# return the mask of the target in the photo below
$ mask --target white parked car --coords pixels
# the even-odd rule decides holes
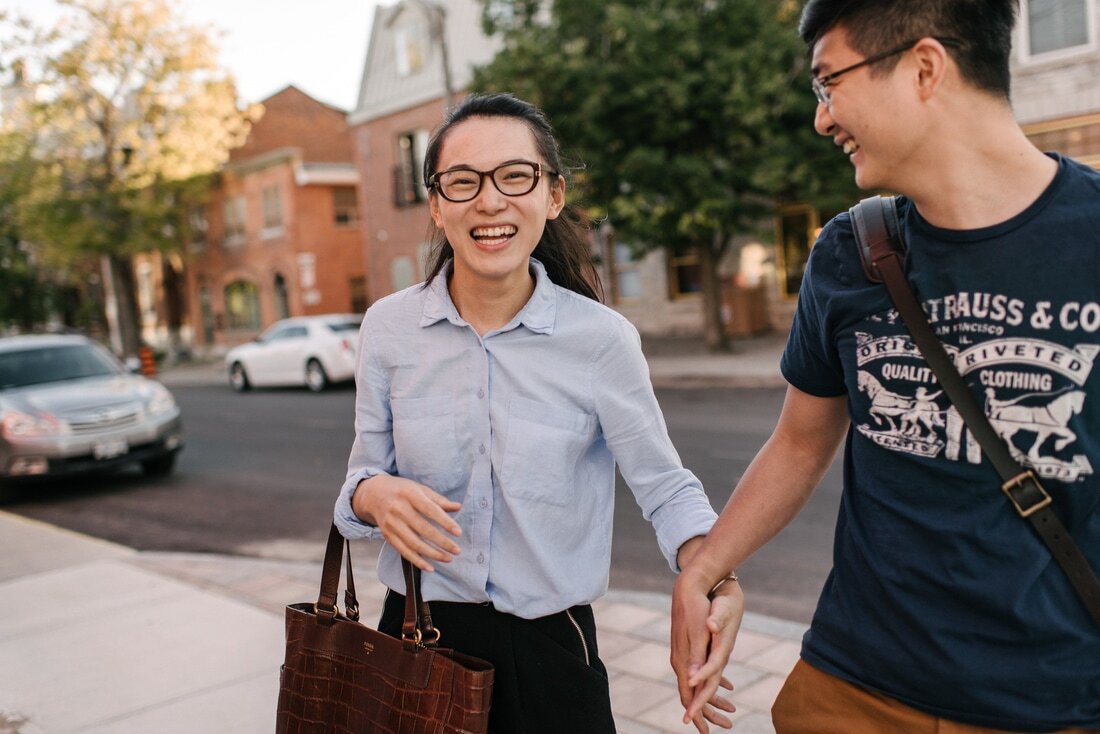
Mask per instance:
[[[278,321],[253,341],[230,349],[225,358],[230,384],[236,391],[245,391],[252,387],[271,386],[304,385],[317,393],[332,383],[354,379],[355,354],[362,315],[331,314],[316,316],[294,317]]]

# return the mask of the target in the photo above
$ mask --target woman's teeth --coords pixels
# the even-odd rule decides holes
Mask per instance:
[[[473,229],[471,232],[472,237],[479,241],[484,241],[488,240],[493,241],[502,240],[512,236],[516,233],[517,229],[513,226],[499,226],[495,227],[482,227]]]
[[[860,146],[850,139],[845,141],[843,145],[843,150],[846,155],[850,155],[858,150]]]

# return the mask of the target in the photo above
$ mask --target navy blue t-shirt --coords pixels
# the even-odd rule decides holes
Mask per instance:
[[[847,395],[851,426],[845,448],[844,487],[835,537],[834,564],[803,645],[803,657],[815,667],[945,719],[1021,732],[1100,726],[1100,632],[1044,544],[1003,495],[997,476],[913,344],[884,287],[864,279],[847,212],[826,225],[810,255],[794,323],[780,367],[793,386],[818,397]],[[907,247],[906,271],[935,331],[1013,453],[1041,477],[1062,520],[1095,569],[1100,570],[1100,395],[1095,367],[1100,358],[1100,172],[1058,156],[1057,178],[1034,204],[1007,222],[979,230],[953,231],[930,226],[907,199],[898,202]]]

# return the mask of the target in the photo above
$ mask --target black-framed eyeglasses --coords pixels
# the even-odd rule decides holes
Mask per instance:
[[[557,172],[544,168],[542,164],[523,160],[512,160],[504,163],[489,171],[481,171],[467,167],[457,167],[433,174],[428,180],[427,187],[436,190],[448,201],[459,203],[469,201],[477,197],[481,190],[483,181],[488,176],[496,189],[505,196],[516,197],[525,195],[534,190],[543,175],[558,176]]]
[[[896,47],[871,56],[859,62],[822,77],[811,77],[811,85],[819,102],[826,105],[830,102],[828,87],[839,77],[853,70],[882,61],[895,55],[903,53],[914,47],[924,36]],[[960,41],[949,38],[933,37],[944,46],[957,48],[962,45]]]

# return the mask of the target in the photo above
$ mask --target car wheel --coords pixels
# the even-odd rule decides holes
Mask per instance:
[[[246,372],[242,364],[238,362],[234,362],[230,367],[229,380],[231,387],[238,392],[243,392],[249,390],[251,386]]]
[[[306,365],[305,378],[306,384],[312,392],[319,392],[325,389],[328,384],[328,380],[326,372],[320,362],[316,359],[310,359]]]
[[[146,476],[161,477],[166,476],[172,473],[176,460],[178,451],[171,451],[169,452],[141,462],[142,471]]]

